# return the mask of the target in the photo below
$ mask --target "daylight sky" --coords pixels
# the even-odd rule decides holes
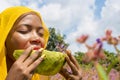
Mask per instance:
[[[85,52],[86,50],[87,49],[83,46],[85,45],[78,44],[76,41],[76,37],[80,36],[82,34],[89,34],[90,36],[89,41],[88,39],[88,44],[91,44],[95,42],[96,38],[103,36],[106,29],[111,29],[113,30],[113,34],[114,36],[118,36],[120,33],[120,0],[1,0],[0,3],[1,4],[0,8],[0,12],[4,10],[6,8],[11,6],[22,5],[27,6],[40,12],[43,18],[43,19],[48,27],[53,27],[62,34],[65,34],[66,36],[66,37],[65,41],[70,44],[69,48],[73,53],[77,51],[81,51]],[[106,44],[105,43],[104,48],[107,50],[114,51],[113,47]]]

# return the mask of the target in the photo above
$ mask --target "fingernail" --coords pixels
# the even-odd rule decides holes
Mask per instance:
[[[45,56],[45,54],[41,55],[41,58],[44,58]]]
[[[39,51],[45,50],[44,49],[44,48],[40,48]]]
[[[41,52],[45,49],[43,48],[41,48],[37,51]]]
[[[31,46],[31,49],[34,50],[34,46]]]

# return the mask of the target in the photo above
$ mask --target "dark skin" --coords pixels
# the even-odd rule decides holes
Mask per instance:
[[[66,58],[65,58],[67,63],[71,70],[71,72],[68,71],[66,67],[65,69],[64,66],[60,72],[60,74],[64,76],[66,80],[82,80],[81,73],[82,75],[82,71],[79,65],[79,64],[75,58],[71,53],[70,50],[67,50],[66,53],[67,54]]]

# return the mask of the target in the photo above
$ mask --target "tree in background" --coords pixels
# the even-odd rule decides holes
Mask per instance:
[[[65,35],[61,35],[61,34],[56,32],[55,28],[49,28],[50,36],[48,41],[47,48],[45,49],[52,51],[57,51],[64,52],[67,48],[69,45],[69,44],[64,41],[65,37]]]

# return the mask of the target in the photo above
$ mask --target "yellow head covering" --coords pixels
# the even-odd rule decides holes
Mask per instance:
[[[5,78],[7,74],[6,62],[5,49],[5,41],[6,39],[8,34],[13,26],[15,22],[19,17],[25,13],[32,12],[30,11],[37,13],[41,19],[41,17],[40,14],[34,11],[33,10],[23,6],[18,6],[14,7],[11,7],[3,11],[0,15],[0,80],[5,80]],[[45,31],[44,37],[46,45],[44,46],[46,47],[49,35],[49,34],[48,30],[43,21],[42,20],[42,25]]]

